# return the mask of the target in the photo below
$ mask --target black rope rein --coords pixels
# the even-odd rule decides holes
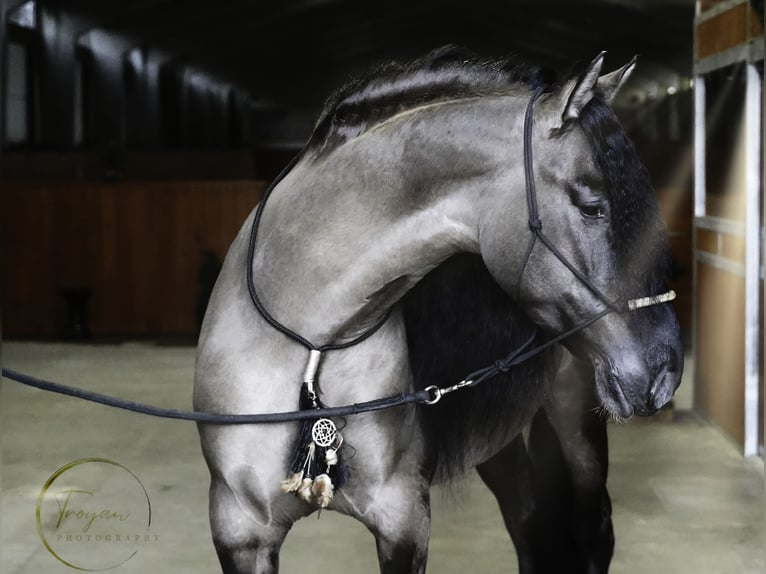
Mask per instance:
[[[231,414],[190,411],[158,407],[111,396],[38,378],[6,368],[1,369],[3,377],[34,388],[73,397],[108,406],[151,416],[210,424],[226,425],[241,424],[271,424],[314,419],[322,417],[344,416],[387,409],[413,403],[429,405],[436,404],[446,393],[468,386],[475,386],[486,381],[541,352],[572,332],[568,332],[525,353],[522,352],[534,341],[534,335],[505,358],[472,373],[459,383],[451,387],[441,388],[434,386],[409,393],[401,393],[378,399],[336,407],[326,407],[316,410],[304,410],[256,414]]]
[[[320,418],[317,411],[305,410],[258,414],[234,414],[214,413],[163,408],[114,397],[83,389],[41,379],[3,367],[2,373],[4,377],[34,388],[77,398],[104,405],[151,416],[219,425],[248,424],[270,424]],[[426,403],[432,396],[427,390],[395,395],[370,401],[337,407],[329,407],[321,409],[321,416],[342,416],[386,409],[411,403]]]
[[[611,309],[605,310],[566,332],[524,353],[535,338],[536,334],[503,359],[470,374],[462,381],[450,387],[429,386],[425,389],[407,393],[401,393],[378,399],[336,407],[326,407],[316,410],[303,410],[256,414],[236,414],[214,413],[165,408],[144,404],[42,379],[7,368],[2,369],[3,377],[31,387],[120,409],[156,417],[221,425],[250,424],[271,424],[314,419],[322,417],[344,416],[387,409],[413,403],[417,404],[434,405],[445,395],[460,388],[477,386],[542,352],[548,348],[606,315]]]

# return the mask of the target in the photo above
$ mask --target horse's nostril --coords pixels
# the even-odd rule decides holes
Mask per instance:
[[[671,399],[676,386],[675,382],[675,370],[668,365],[666,365],[655,378],[653,383],[650,388],[647,397],[646,403],[648,408],[655,411],[660,409],[666,405]]]
[[[659,344],[648,349],[645,358],[653,374],[658,377],[665,372],[675,372],[678,367],[678,362],[676,354],[674,350],[671,346],[663,344]]]
[[[666,371],[675,373],[678,369],[678,361],[674,352],[670,357],[666,366]]]

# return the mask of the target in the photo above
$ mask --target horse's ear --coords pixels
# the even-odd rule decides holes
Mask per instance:
[[[590,101],[594,95],[600,72],[606,52],[601,52],[589,65],[585,72],[578,78],[569,82],[562,88],[561,95],[561,100],[563,103],[563,108],[561,117],[562,121],[562,126],[578,118],[585,107]]]
[[[619,69],[599,77],[597,83],[597,87],[604,96],[607,102],[611,104],[618,92],[626,82],[636,65],[637,59],[636,55],[628,63]]]

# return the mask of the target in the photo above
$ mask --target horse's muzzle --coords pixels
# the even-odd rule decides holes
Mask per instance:
[[[649,416],[654,414],[669,403],[680,383],[683,366],[683,356],[675,352],[673,348],[667,345],[658,345],[648,349],[641,368],[627,370],[616,369],[607,362],[596,365],[596,384],[603,406],[610,412],[623,418],[629,418],[634,415]]]

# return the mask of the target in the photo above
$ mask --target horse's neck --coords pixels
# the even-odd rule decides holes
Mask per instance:
[[[265,306],[278,320],[318,345],[354,337],[372,326],[409,289],[430,270],[455,252],[478,252],[478,213],[475,207],[496,158],[490,157],[488,142],[467,147],[465,139],[430,133],[409,134],[399,129],[398,136],[365,135],[334,151],[326,159],[300,162],[273,192],[264,210],[258,234],[253,270],[256,287]]]

